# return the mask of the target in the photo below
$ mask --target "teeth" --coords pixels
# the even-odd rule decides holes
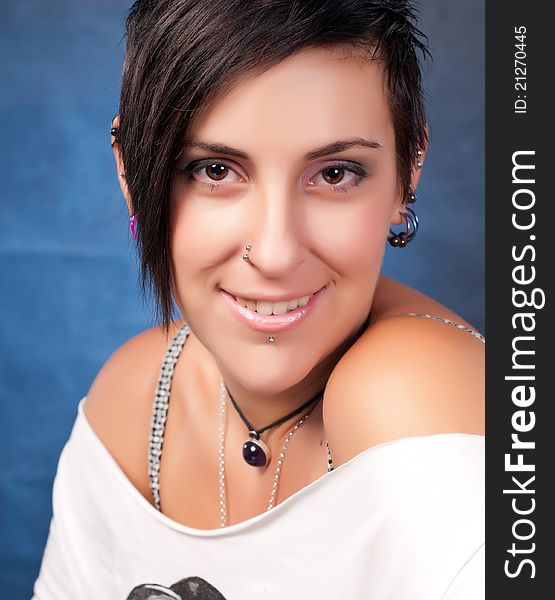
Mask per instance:
[[[258,301],[256,303],[256,311],[260,314],[267,315],[271,315],[272,313],[272,303],[270,302]]]
[[[256,311],[256,301],[244,299],[244,301],[243,301],[245,306],[254,311]]]
[[[280,302],[272,303],[272,314],[277,315],[284,314],[287,312],[288,308],[288,303],[289,302],[285,301],[284,302]]]
[[[294,309],[298,307],[298,300],[296,299],[292,299],[294,300],[290,300],[287,304],[287,309],[290,310]]]
[[[237,297],[236,301],[240,304],[260,314],[267,315],[280,315],[300,307],[305,306],[309,301],[312,295],[310,295],[288,301],[276,302],[258,301]]]

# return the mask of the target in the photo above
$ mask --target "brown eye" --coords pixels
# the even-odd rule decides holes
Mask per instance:
[[[325,181],[330,184],[336,184],[343,180],[345,169],[338,167],[331,167],[322,171],[322,176]]]
[[[218,163],[213,163],[205,167],[206,173],[210,179],[217,181],[224,179],[228,173],[229,169],[226,165]]]

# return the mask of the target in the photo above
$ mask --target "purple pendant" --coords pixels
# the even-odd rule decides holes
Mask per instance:
[[[249,465],[257,467],[265,467],[269,463],[270,457],[270,451],[267,445],[263,441],[256,437],[256,434],[251,433],[249,438],[243,445],[243,458]]]

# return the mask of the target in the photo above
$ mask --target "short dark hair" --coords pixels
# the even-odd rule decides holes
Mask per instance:
[[[427,143],[425,110],[418,53],[429,58],[426,36],[415,26],[417,11],[414,4],[405,0],[138,0],[131,7],[126,23],[127,42],[119,108],[120,124],[118,136],[132,208],[138,219],[138,249],[140,260],[142,293],[152,292],[156,301],[156,316],[167,330],[173,318],[173,296],[174,282],[170,255],[171,185],[174,163],[187,138],[194,116],[211,105],[241,80],[263,72],[299,51],[312,48],[340,48],[382,63],[395,134],[397,170],[401,195],[406,199],[410,189],[411,171],[417,151]]]

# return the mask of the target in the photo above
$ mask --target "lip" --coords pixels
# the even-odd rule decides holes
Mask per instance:
[[[307,304],[303,306],[281,315],[262,315],[246,307],[239,304],[235,299],[235,297],[225,290],[220,289],[221,295],[233,314],[244,324],[257,331],[264,332],[271,332],[284,331],[291,328],[306,318],[315,308],[320,298],[328,286],[326,285],[313,294]],[[275,303],[281,300],[274,300]]]

